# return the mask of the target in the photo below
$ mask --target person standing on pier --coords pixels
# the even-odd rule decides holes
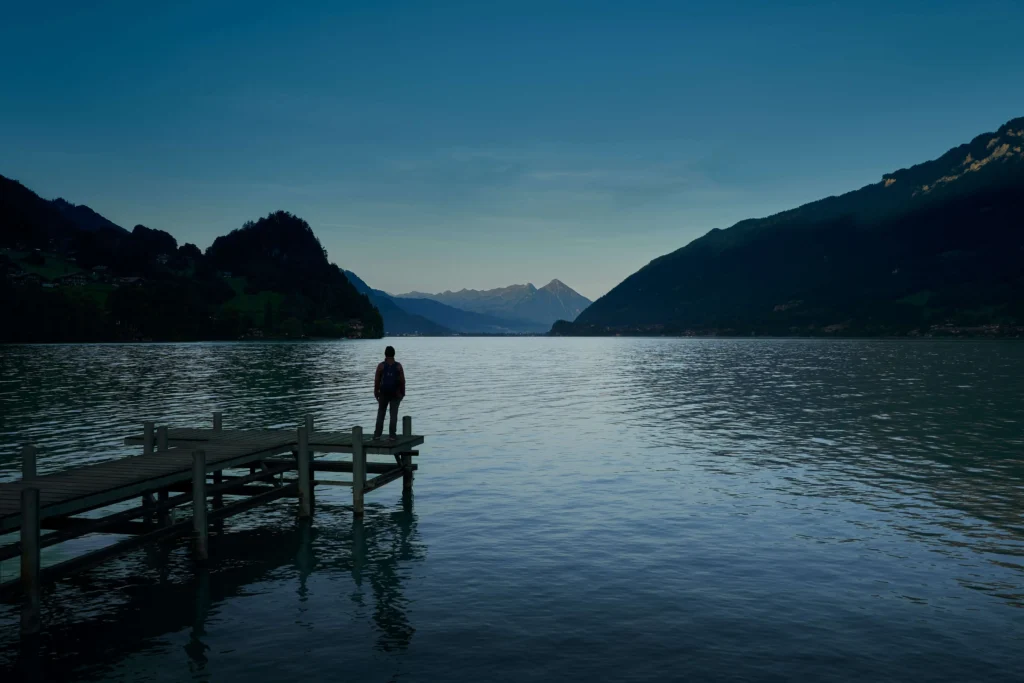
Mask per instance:
[[[397,424],[399,405],[401,401],[405,396],[406,385],[404,371],[401,364],[395,360],[395,348],[389,345],[385,350],[385,360],[378,365],[375,373],[374,394],[378,402],[378,411],[373,438],[378,439],[382,436],[385,413],[390,405],[389,440],[397,439]]]

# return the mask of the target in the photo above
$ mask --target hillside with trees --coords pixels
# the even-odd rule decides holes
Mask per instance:
[[[337,266],[329,262],[323,248],[306,221],[284,211],[275,212],[215,240],[205,254],[193,244],[180,244],[167,232],[138,225],[128,232],[88,208],[61,200],[47,201],[13,180],[0,176],[0,301],[11,324],[2,327],[0,342],[165,341],[228,340],[243,338],[382,337],[383,319],[365,295],[359,294]]]
[[[715,229],[681,249],[656,259],[587,308],[574,322],[557,322],[551,332],[564,335],[617,334],[833,336],[929,336],[952,335],[1017,336],[1024,334],[1024,123],[1021,117],[925,163],[884,175],[878,183],[769,217],[743,221],[725,230]]]

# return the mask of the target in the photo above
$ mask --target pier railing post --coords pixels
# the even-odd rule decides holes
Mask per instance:
[[[40,570],[41,566],[40,535],[40,492],[38,488],[30,487],[21,490],[21,523],[20,536],[21,550],[20,581],[26,599],[21,614],[21,633],[28,635],[37,634],[41,628],[41,599]]]
[[[364,512],[364,487],[366,479],[366,456],[363,443],[363,435],[361,426],[352,427],[353,469],[353,481],[352,485],[353,497],[353,511],[355,516],[362,516]]]
[[[412,456],[407,453],[402,456],[402,465],[404,470],[403,477],[403,491],[412,490],[414,475],[411,467],[412,463]],[[402,435],[408,437],[413,435],[412,426],[412,417],[407,415],[403,417]]]
[[[155,435],[154,421],[145,421],[144,426],[143,455],[148,456],[152,455],[154,451]],[[153,507],[154,501],[152,493],[148,492],[143,494],[141,498],[142,506],[147,510],[143,516],[144,523],[149,523],[152,517],[151,508]]]
[[[154,423],[151,421],[145,421],[144,426],[143,455],[151,455],[154,450]]]
[[[205,450],[196,450],[192,452],[193,460],[193,473],[192,477],[193,491],[193,509],[194,547],[196,559],[201,562],[208,559],[208,532],[206,498],[206,461]]]
[[[312,465],[315,453],[311,450],[309,452],[309,459],[310,465],[308,478],[310,483],[310,497],[311,513],[315,508],[315,489],[314,484],[315,474]],[[314,420],[312,415],[305,415],[305,426],[307,433],[307,439],[311,439],[314,431]]]
[[[222,412],[213,412],[213,431],[222,431]]]
[[[166,426],[161,426],[157,428],[156,436],[157,452],[167,451],[168,447],[168,432]],[[157,523],[161,526],[166,526],[169,522],[169,510],[165,508],[160,508],[157,512]],[[163,503],[168,500],[169,494],[166,488],[159,491],[157,499],[159,503]]]
[[[299,504],[299,518],[309,518],[312,514],[310,467],[310,456],[308,442],[308,431],[306,427],[300,427],[298,431],[297,466],[298,472]]]
[[[33,481],[37,476],[37,451],[35,447],[31,445],[25,445],[22,450],[22,477],[23,481]]]

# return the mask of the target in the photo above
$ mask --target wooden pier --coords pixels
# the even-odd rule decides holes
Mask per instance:
[[[0,561],[21,556],[20,578],[0,585],[0,597],[23,593],[22,631],[28,635],[40,631],[40,596],[42,585],[152,542],[192,533],[196,562],[208,559],[210,521],[217,521],[284,497],[298,497],[298,517],[311,518],[314,512],[314,488],[319,485],[351,486],[354,516],[364,514],[364,495],[402,477],[404,489],[411,489],[416,465],[411,462],[424,438],[413,434],[410,416],[404,417],[402,434],[393,440],[365,440],[361,427],[353,427],[350,433],[316,431],[309,415],[297,430],[224,430],[221,413],[214,413],[212,429],[154,427],[154,423],[145,423],[141,434],[126,437],[125,444],[141,446],[143,454],[37,476],[35,447],[24,446],[22,480],[0,484],[0,535],[20,531],[20,541],[0,547]],[[92,552],[43,568],[40,559],[41,549],[92,533],[126,534],[132,537]],[[81,514],[139,499],[137,506],[87,518]],[[351,481],[315,479],[317,472],[352,473]],[[368,455],[392,456],[393,462],[368,462]],[[177,522],[176,511],[191,510],[190,518]],[[329,454],[351,454],[350,460],[329,458]],[[55,532],[43,536],[42,529]]]

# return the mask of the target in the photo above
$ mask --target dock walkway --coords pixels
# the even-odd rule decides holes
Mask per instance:
[[[126,437],[125,445],[142,445],[144,454],[69,469],[37,477],[35,448],[27,445],[23,452],[23,479],[0,484],[0,535],[20,530],[20,541],[0,548],[0,561],[21,555],[21,579],[0,584],[0,595],[21,590],[36,607],[27,609],[28,619],[23,618],[23,630],[38,631],[38,594],[41,581],[54,579],[152,541],[193,531],[197,561],[207,559],[208,518],[221,519],[286,496],[299,497],[299,517],[313,516],[313,489],[319,483],[352,486],[354,515],[362,515],[364,494],[402,477],[409,490],[417,467],[411,461],[425,437],[412,434],[411,417],[403,418],[403,434],[393,440],[364,440],[360,426],[348,433],[315,431],[311,416],[296,430],[222,430],[220,413],[216,413],[212,429],[154,427],[153,423],[145,423],[143,433]],[[95,532],[135,534],[134,538],[41,570],[39,549]],[[141,506],[100,517],[75,516],[141,497]],[[316,481],[314,472],[351,472],[352,481]],[[190,504],[193,518],[174,524],[173,508]],[[314,459],[314,454],[351,454],[351,460]],[[367,462],[367,455],[393,455],[393,463]],[[244,500],[225,505],[224,496],[242,496]],[[57,533],[41,536],[41,529],[53,529]],[[208,513],[207,496],[212,497],[213,511]],[[229,477],[228,470],[243,470]],[[290,471],[299,476],[284,479]],[[367,472],[379,475],[368,480]]]

